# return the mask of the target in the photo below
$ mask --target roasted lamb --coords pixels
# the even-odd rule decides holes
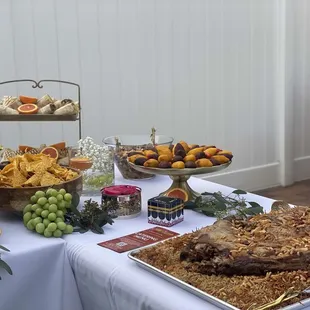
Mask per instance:
[[[293,207],[295,208],[282,209],[265,214],[257,215],[249,219],[245,220],[235,218],[219,220],[211,226],[202,229],[185,247],[181,252],[180,259],[192,262],[192,268],[201,273],[209,275],[217,275],[221,274],[229,276],[238,275],[263,275],[269,272],[276,272],[301,270],[310,271],[310,208],[306,207]]]

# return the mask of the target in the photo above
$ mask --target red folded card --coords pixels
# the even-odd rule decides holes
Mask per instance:
[[[145,230],[125,236],[107,241],[98,243],[98,245],[112,250],[116,252],[121,253],[152,244],[161,241],[168,239],[175,236],[180,235],[177,233],[161,227],[155,227],[150,229]]]

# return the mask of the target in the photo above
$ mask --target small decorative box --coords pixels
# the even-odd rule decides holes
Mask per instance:
[[[162,196],[157,196],[159,197],[154,197],[148,200],[148,223],[169,227],[170,227],[184,220],[184,204],[182,199]]]

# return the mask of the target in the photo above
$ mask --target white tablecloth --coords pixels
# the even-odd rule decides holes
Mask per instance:
[[[0,282],[0,310],[82,310],[81,302],[72,270],[66,252],[66,247],[64,239],[49,238],[45,238],[29,231],[24,227],[20,220],[15,217],[0,213],[0,227],[2,231],[0,238],[0,244],[10,249],[9,253],[1,251],[1,256],[10,266],[13,272],[12,276],[8,275],[4,270],[0,268],[0,274],[2,278]]]
[[[138,218],[127,220],[117,220],[113,226],[104,226],[105,235],[97,235],[90,232],[83,234],[74,234],[65,237],[70,261],[74,271],[84,310],[190,310],[210,310],[218,308],[164,280],[140,268],[127,257],[127,253],[120,254],[96,245],[98,243],[149,228],[155,226],[147,223],[146,201],[169,187],[171,182],[168,177],[158,176],[151,180],[137,182],[133,181],[129,182],[117,177],[117,184],[136,184],[142,188],[143,203],[144,211]],[[213,223],[215,219],[185,209],[185,221],[169,228],[182,234]],[[210,191],[220,191],[229,194],[233,189],[191,177],[189,183],[197,192]],[[272,200],[250,194],[249,197],[265,206],[266,210],[270,209]]]

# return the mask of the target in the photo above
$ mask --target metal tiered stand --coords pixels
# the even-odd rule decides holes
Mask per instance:
[[[37,88],[42,89],[43,87],[42,83],[51,82],[71,85],[77,87],[78,91],[78,101],[79,113],[75,115],[67,115],[39,114],[32,114],[26,115],[28,114],[8,115],[0,115],[0,121],[29,121],[27,122],[38,121],[79,121],[79,139],[83,138],[82,137],[81,114],[80,88],[78,84],[72,82],[59,80],[43,80],[37,81],[29,79],[23,79],[19,80],[12,80],[8,81],[0,82],[0,85],[8,84],[12,83],[29,82],[33,83],[32,88]]]

